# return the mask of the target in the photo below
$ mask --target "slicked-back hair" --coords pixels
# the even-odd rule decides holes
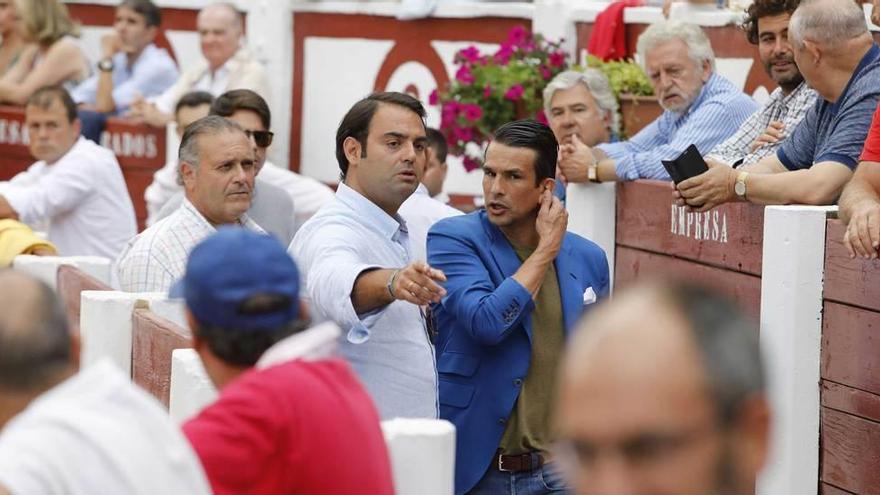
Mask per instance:
[[[38,296],[31,302],[15,310],[27,313],[27,318],[11,318],[11,312],[5,311],[0,317],[0,389],[18,392],[28,392],[44,390],[58,381],[58,377],[71,365],[71,339],[66,315],[54,291],[41,281],[32,280],[38,287]]]
[[[32,94],[26,102],[25,109],[31,105],[44,110],[49,108],[55,100],[60,101],[64,107],[69,122],[73,122],[78,118],[77,107],[75,103],[67,90],[60,86],[46,86],[39,89]]]
[[[748,42],[756,46],[759,41],[758,20],[764,17],[786,14],[792,15],[800,3],[800,0],[754,0],[752,4],[746,9],[746,16],[741,25],[741,29],[745,32]]]
[[[362,152],[361,156],[366,158],[367,148],[367,139],[371,122],[380,104],[395,105],[411,110],[418,115],[424,126],[426,114],[424,107],[417,99],[404,93],[396,92],[376,92],[355,103],[342,119],[336,133],[336,155],[342,178],[344,180],[348,171],[349,163],[344,151],[344,142],[349,137],[355,138],[361,145]]]
[[[215,99],[210,110],[210,114],[230,118],[236,111],[243,110],[248,110],[257,114],[266,130],[271,129],[271,113],[268,105],[264,98],[252,90],[246,89],[236,89],[224,93]]]
[[[161,24],[161,10],[150,0],[123,0],[118,7],[125,7],[130,9],[144,17],[146,26],[151,27],[159,27]]]
[[[182,136],[178,156],[179,165],[185,162],[196,168],[199,166],[199,138],[204,135],[214,135],[226,132],[239,132],[244,134],[243,129],[235,122],[226,118],[214,115],[209,115],[198,120],[187,126]]]
[[[204,91],[193,91],[184,94],[178,101],[175,107],[175,115],[183,108],[197,107],[201,105],[213,105],[214,97],[211,93]]]
[[[495,131],[493,142],[516,148],[527,148],[535,151],[536,155],[534,166],[536,186],[546,179],[555,177],[558,152],[558,143],[551,129],[546,125],[531,119],[523,119],[504,124]]]
[[[427,146],[434,150],[438,160],[441,164],[446,161],[448,153],[448,146],[445,136],[438,130],[433,128],[429,128],[426,130],[427,140]]]

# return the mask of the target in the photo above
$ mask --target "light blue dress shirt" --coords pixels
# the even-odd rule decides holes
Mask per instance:
[[[317,321],[332,320],[342,329],[343,337],[340,347],[373,398],[383,420],[398,417],[436,418],[438,414],[437,395],[437,378],[434,352],[420,308],[408,302],[398,300],[386,306],[365,314],[357,314],[350,298],[357,277],[366,270],[380,268],[402,268],[413,260],[406,224],[399,216],[391,217],[371,201],[341,182],[333,201],[325,205],[298,230],[288,250],[298,265],[312,318]]]
[[[165,49],[158,48],[153,44],[146,46],[133,65],[129,68],[127,57],[124,53],[118,53],[113,56],[114,69],[112,73],[113,85],[113,96],[117,113],[126,110],[138,95],[147,98],[160,95],[174,84],[179,76],[176,64]],[[77,104],[84,103],[95,104],[99,74],[94,74],[71,91],[71,96]]]
[[[650,179],[671,180],[660,160],[670,160],[676,158],[691,144],[695,145],[701,154],[705,154],[737,131],[742,123],[759,108],[755,100],[741,91],[725,78],[713,72],[696,99],[684,113],[678,113],[666,110],[660,116],[630,139],[616,143],[604,143],[596,146],[615,160],[617,177],[622,180]]]

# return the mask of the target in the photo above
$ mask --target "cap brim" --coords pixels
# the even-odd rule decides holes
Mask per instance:
[[[181,279],[174,283],[171,287],[169,291],[169,298],[184,298],[185,280]]]

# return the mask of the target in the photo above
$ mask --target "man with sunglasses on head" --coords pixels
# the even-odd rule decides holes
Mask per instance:
[[[255,153],[255,173],[254,196],[248,215],[267,232],[275,236],[285,245],[289,245],[296,230],[294,202],[289,192],[273,181],[268,167],[272,167],[272,172],[283,173],[279,168],[273,166],[265,167],[267,150],[273,139],[273,133],[269,130],[271,122],[270,110],[265,100],[255,92],[248,90],[232,90],[221,95],[213,101],[209,114],[224,117],[237,123],[249,138]],[[178,209],[183,200],[182,190],[165,204],[156,216],[160,219],[166,217]]]

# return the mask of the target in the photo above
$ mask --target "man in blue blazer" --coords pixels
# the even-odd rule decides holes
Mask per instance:
[[[548,455],[553,439],[550,427],[557,365],[568,333],[587,306],[608,293],[609,275],[605,253],[592,242],[567,231],[567,212],[553,193],[558,144],[549,127],[529,119],[508,123],[498,129],[485,155],[483,186],[486,208],[465,216],[442,219],[429,230],[427,249],[429,264],[447,274],[446,295],[433,309],[439,333],[436,346],[439,381],[440,416],[454,423],[457,429],[455,493],[510,493],[537,494],[565,492],[566,486]]]

